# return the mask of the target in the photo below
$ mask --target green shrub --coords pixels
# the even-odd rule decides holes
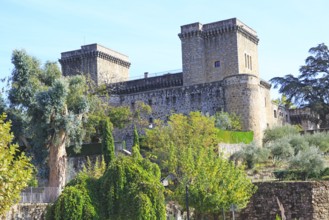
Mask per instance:
[[[315,146],[319,148],[322,152],[327,153],[329,150],[329,134],[324,132],[321,133],[307,134],[305,136],[306,141],[308,142],[310,146]]]
[[[286,125],[286,126],[271,128],[269,128],[264,131],[264,135],[263,142],[265,144],[279,139],[285,137],[299,134],[299,128],[296,126]]]
[[[315,176],[318,176],[323,169],[324,167],[324,159],[320,152],[318,148],[312,146],[302,151],[298,152],[298,154],[289,159],[289,165],[290,169],[297,169],[303,172],[306,174],[305,179],[307,179],[311,174]]]
[[[237,160],[242,159],[246,164],[248,169],[252,169],[256,163],[260,163],[264,162],[268,159],[269,155],[269,153],[268,149],[259,147],[254,143],[252,143],[244,147],[239,151],[233,154],[231,157],[232,160]]]
[[[273,158],[277,160],[285,160],[289,158],[294,155],[294,150],[291,146],[288,138],[283,138],[279,139],[266,145],[266,149],[267,147],[270,151]]]

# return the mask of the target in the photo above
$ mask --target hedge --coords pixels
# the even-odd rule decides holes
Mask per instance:
[[[249,144],[250,143],[253,141],[253,132],[251,131],[246,132],[238,131],[233,131],[221,130],[219,129],[217,134],[219,139],[224,143],[234,144],[241,143]]]

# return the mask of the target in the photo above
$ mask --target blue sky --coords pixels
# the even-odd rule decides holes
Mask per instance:
[[[260,39],[259,46],[259,58],[260,74],[263,79],[268,80],[275,76],[282,76],[288,74],[298,74],[298,70],[308,55],[309,48],[323,42],[328,45],[329,33],[328,23],[329,19],[329,1],[325,0],[306,1],[302,0],[201,0],[161,0],[120,1],[99,0],[2,0],[0,4],[0,79],[10,75],[13,67],[11,63],[11,54],[14,49],[23,49],[43,62],[48,61],[58,61],[61,52],[77,49],[83,44],[98,43],[129,56],[131,62],[130,77],[142,76],[145,71],[152,73],[181,68],[181,54],[180,41],[177,35],[181,25],[198,22],[203,24],[235,17],[256,30]],[[274,97],[278,94],[274,93]]]

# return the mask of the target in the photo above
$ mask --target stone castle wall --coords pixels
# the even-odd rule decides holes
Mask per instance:
[[[169,74],[158,77],[153,77],[137,80],[127,81],[129,64],[128,57],[96,44],[83,46],[79,50],[62,53],[61,61],[64,76],[71,69],[76,69],[80,68],[79,72],[90,72],[97,83],[102,82],[109,82],[109,94],[113,97],[110,104],[130,106],[133,111],[135,102],[139,101],[152,105],[153,113],[150,117],[150,122],[154,119],[166,120],[171,113],[181,113],[186,114],[192,111],[200,111],[212,115],[221,110],[240,115],[243,122],[243,130],[253,130],[258,143],[261,142],[263,130],[276,124],[276,118],[274,118],[270,95],[270,85],[259,78],[258,61],[258,54],[257,49],[259,40],[255,31],[237,19],[230,19],[206,24],[194,23],[181,26],[181,31],[178,35],[181,41],[182,51],[182,59],[183,73]]]

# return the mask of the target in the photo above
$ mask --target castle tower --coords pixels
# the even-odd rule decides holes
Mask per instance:
[[[235,75],[226,77],[223,81],[224,93],[225,107],[225,111],[232,113],[235,113],[241,117],[242,125],[244,130],[250,130],[254,132],[254,140],[260,145],[263,137],[263,133],[262,122],[265,122],[266,120],[263,110],[263,106],[260,83],[260,81],[258,77],[252,74],[239,74]]]
[[[129,76],[129,70],[130,64],[128,56],[122,54],[102,46],[98,44],[91,44],[87,45],[81,46],[81,49],[72,51],[65,52],[61,53],[61,58],[59,61],[62,67],[62,72],[64,76],[80,74],[85,74],[90,76],[96,83],[98,85],[105,83],[111,83],[116,82],[127,81]]]
[[[228,76],[239,74],[250,74],[258,76],[258,57],[257,46],[259,40],[255,31],[237,19],[235,18],[220,21],[203,25],[199,23],[194,23],[182,26],[179,36],[181,40],[182,49],[183,77],[184,85],[190,85],[215,81],[219,81]]]

